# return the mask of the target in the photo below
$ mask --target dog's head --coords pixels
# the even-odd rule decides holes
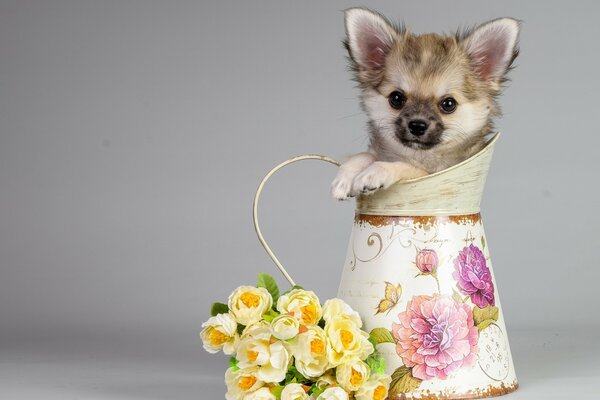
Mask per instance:
[[[414,35],[399,27],[393,25],[381,15],[363,8],[354,8],[346,11],[345,20],[347,37],[346,44],[356,79],[362,91],[362,104],[368,115],[371,128],[372,140],[387,151],[399,155],[414,154],[419,151],[427,152],[436,149],[446,152],[460,149],[480,143],[492,128],[491,118],[500,112],[495,98],[500,94],[506,74],[518,53],[517,46],[519,24],[515,19],[505,18],[490,21],[473,30],[452,36],[443,36],[435,34]]]

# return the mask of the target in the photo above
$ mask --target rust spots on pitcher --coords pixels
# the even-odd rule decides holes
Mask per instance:
[[[465,393],[447,392],[437,393],[433,393],[427,390],[418,393],[418,397],[414,397],[409,394],[402,394],[390,397],[390,400],[449,400],[465,400],[495,397],[511,393],[518,389],[518,383],[516,382],[510,385],[506,385],[503,383],[499,386],[491,386],[478,390],[469,391]]]
[[[481,218],[480,213],[460,215],[438,216],[399,216],[377,215],[357,213],[355,216],[355,224],[362,225],[368,224],[374,227],[379,227],[393,225],[401,223],[413,223],[417,228],[426,230],[435,225],[442,225],[448,223],[448,222],[461,225],[475,225],[481,222]]]

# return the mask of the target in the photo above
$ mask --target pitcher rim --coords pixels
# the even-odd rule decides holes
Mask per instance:
[[[491,149],[502,134],[500,132],[496,132],[493,136],[480,151],[468,158],[454,165],[440,171],[420,177],[399,181],[402,183],[413,183],[418,182],[441,175],[450,171],[461,167],[464,165],[469,163],[478,158]]]

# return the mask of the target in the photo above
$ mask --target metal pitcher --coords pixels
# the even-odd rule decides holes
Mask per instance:
[[[497,135],[478,154],[448,169],[422,178],[399,182],[387,189],[357,199],[356,213],[338,295],[359,312],[368,330],[372,330],[378,342],[378,349],[386,359],[388,373],[393,374],[389,398],[406,399],[464,399],[492,397],[514,391],[518,385],[513,364],[498,292],[480,212],[480,203]]]

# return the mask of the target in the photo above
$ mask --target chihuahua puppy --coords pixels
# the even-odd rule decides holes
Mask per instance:
[[[445,169],[466,159],[482,149],[493,130],[492,119],[500,113],[497,100],[512,64],[518,53],[519,22],[510,18],[497,19],[483,24],[475,29],[450,36],[434,34],[413,35],[403,27],[393,25],[382,15],[364,8],[353,8],[345,11],[346,45],[351,66],[361,91],[361,104],[368,117],[370,143],[367,151],[353,156],[340,167],[331,187],[333,198],[344,200],[362,193],[367,194],[401,180],[419,177]]]

